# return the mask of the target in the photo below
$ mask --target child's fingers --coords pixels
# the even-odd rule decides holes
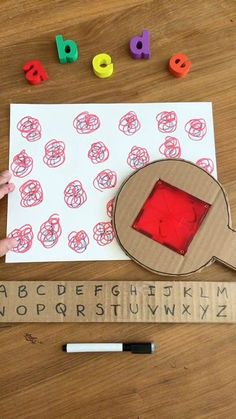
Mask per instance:
[[[0,186],[0,198],[1,200],[4,196],[13,191],[15,187],[13,183],[8,183],[10,184],[5,184]]]
[[[4,256],[8,251],[13,249],[13,248],[17,246],[18,243],[16,239],[12,238],[6,238],[2,240],[0,240],[0,257]]]
[[[6,170],[6,171],[0,173],[0,185],[3,185],[7,183],[7,181],[8,183],[10,179],[12,175],[11,175],[10,171]]]

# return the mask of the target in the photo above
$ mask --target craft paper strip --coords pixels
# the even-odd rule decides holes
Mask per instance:
[[[0,283],[0,322],[117,322],[184,323],[236,323],[236,282],[211,282],[207,280],[201,282],[195,281],[191,282],[187,281],[138,281],[78,281],[4,281]]]
[[[7,234],[18,239],[18,246],[6,255],[6,262],[72,261],[77,260],[119,260],[127,258],[116,242],[111,223],[112,201],[120,185],[129,174],[153,160],[164,158],[181,158],[192,161],[216,177],[216,162],[212,110],[211,103],[148,103],[146,104],[94,104],[48,105],[17,104],[11,105],[9,166],[16,186],[15,191],[9,195]]]

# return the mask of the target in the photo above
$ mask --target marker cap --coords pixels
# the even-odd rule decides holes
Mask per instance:
[[[123,351],[128,351],[135,354],[149,354],[155,352],[156,348],[155,344],[153,343],[123,343]]]

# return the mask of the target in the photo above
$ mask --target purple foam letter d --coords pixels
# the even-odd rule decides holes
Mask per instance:
[[[137,36],[133,37],[130,41],[130,50],[131,56],[135,59],[142,59],[140,58],[149,59],[150,57],[150,35],[149,31],[145,30],[144,30],[141,36]]]

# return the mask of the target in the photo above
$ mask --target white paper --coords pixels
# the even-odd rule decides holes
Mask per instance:
[[[26,232],[26,238],[21,238],[21,246],[17,249],[30,249],[23,253],[9,252],[6,257],[6,262],[26,262],[92,260],[121,260],[127,258],[114,239],[108,244],[112,237],[109,231],[104,233],[104,223],[101,231],[94,236],[94,226],[101,222],[110,222],[106,207],[108,201],[114,197],[120,185],[128,175],[134,172],[135,168],[149,161],[157,160],[166,156],[181,158],[195,162],[207,158],[210,165],[203,161],[204,167],[216,177],[216,161],[212,109],[211,103],[148,103],[144,104],[83,104],[47,105],[17,104],[11,105],[10,130],[10,144],[9,167],[19,176],[12,176],[16,186],[15,191],[8,196],[8,213],[7,234],[26,225],[31,225],[34,238]],[[43,200],[38,205],[26,207],[21,205],[22,195],[19,190],[28,180],[40,182],[43,192]],[[70,208],[64,201],[64,191],[67,185],[74,180],[80,180],[88,198],[79,208]],[[53,139],[64,142],[65,148],[65,162],[61,156],[59,160],[51,158],[49,146],[49,157],[44,158],[45,152],[45,145]],[[98,190],[99,185],[94,180],[99,173],[108,169],[113,172],[110,187],[114,184],[116,172],[117,178],[116,186],[109,189]],[[88,156],[91,145],[101,141],[109,151],[109,157],[103,153],[99,155],[105,161],[95,164]],[[45,224],[40,238],[48,247],[44,247],[37,237],[40,228],[52,214],[58,214],[61,228],[61,235],[52,231],[52,224]],[[71,249],[68,245],[68,237],[71,232],[85,231],[89,240],[89,244],[78,236],[78,241],[74,240],[77,251]],[[28,168],[22,168],[17,157],[24,150],[33,160],[33,170],[27,174],[31,167],[31,160],[27,160]],[[80,116],[77,124],[73,122],[77,116],[85,111],[99,117],[100,127],[96,118]],[[139,159],[135,153],[141,149],[135,149],[128,161],[134,168],[128,166],[127,159],[133,147],[144,148]],[[95,130],[90,133],[78,133],[75,126],[80,130],[88,130],[93,122]],[[68,198],[71,205],[79,205],[74,195]],[[25,116],[35,118],[32,126],[32,120],[18,124]],[[32,205],[27,193],[22,205]],[[131,113],[126,118],[120,119],[129,112],[134,112],[139,120],[133,119]],[[59,163],[59,167],[48,167],[46,163],[53,165]],[[181,146],[176,148],[176,138]],[[33,132],[29,132],[31,126]]]

